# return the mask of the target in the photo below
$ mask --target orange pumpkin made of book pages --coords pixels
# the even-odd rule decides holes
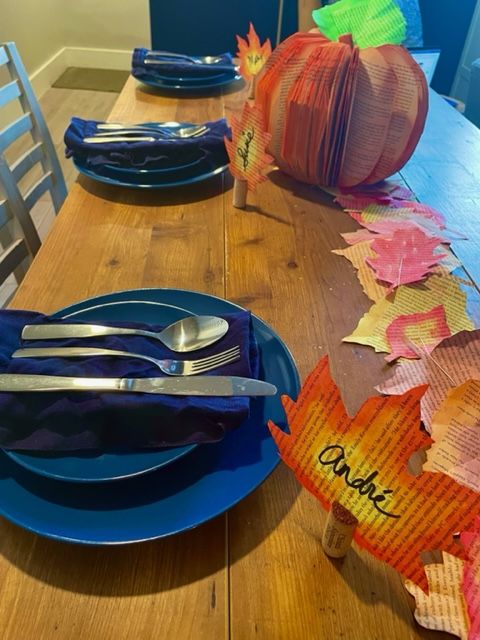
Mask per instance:
[[[265,127],[272,137],[268,149],[282,170],[300,180],[315,185],[346,188],[364,184],[373,184],[390,176],[402,168],[413,153],[423,130],[428,109],[428,88],[425,75],[406,49],[402,46],[387,44],[376,47],[359,48],[354,46],[350,35],[341,36],[338,41],[332,41],[317,31],[308,33],[296,33],[280,44],[271,55],[258,82],[255,100],[264,111]]]

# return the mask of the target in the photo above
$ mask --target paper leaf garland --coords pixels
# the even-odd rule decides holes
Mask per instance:
[[[239,122],[234,116],[231,123],[232,133],[232,140],[224,139],[230,161],[230,170],[233,176],[248,183],[248,190],[255,191],[257,185],[267,179],[262,173],[265,167],[274,160],[265,150],[271,136],[263,130],[263,117],[261,109],[257,106],[251,106],[246,102]]]
[[[462,290],[456,278],[450,275],[441,276],[431,275],[425,283],[419,286],[415,285],[403,286],[398,287],[392,295],[376,302],[362,318],[353,333],[342,340],[346,342],[352,342],[371,346],[378,352],[389,352],[389,347],[386,335],[386,329],[398,316],[429,311],[440,304],[444,307],[448,326],[452,335],[463,330],[473,330],[474,326],[466,312],[466,304],[467,296]]]
[[[261,45],[252,23],[250,23],[249,31],[246,37],[246,40],[237,35],[237,39],[238,49],[237,56],[240,60],[240,73],[245,80],[250,80],[260,72],[272,51],[270,40],[268,39]]]
[[[408,592],[415,598],[416,606],[414,617],[419,624],[428,629],[447,632],[457,636],[463,640],[468,640],[469,621],[466,609],[466,604],[461,588],[462,578],[465,562],[443,551],[443,563],[430,564],[425,566],[429,589],[428,595],[411,581],[407,580],[405,586]]]
[[[331,40],[338,40],[342,34],[352,34],[354,43],[361,48],[368,47],[377,47],[384,44],[401,44],[406,37],[406,23],[402,13],[392,0],[343,0],[337,4],[329,5],[313,11],[312,16],[320,31]]]
[[[461,534],[461,541],[465,549],[468,556],[468,560],[465,564],[462,584],[462,588],[467,605],[467,609],[470,621],[469,636],[469,640],[480,640],[480,517],[476,517],[475,523],[473,531],[465,532]]]
[[[376,254],[375,258],[367,258],[365,262],[375,271],[377,279],[390,284],[392,289],[403,284],[409,284],[423,280],[444,255],[433,252],[440,245],[440,239],[428,236],[415,226],[405,229],[399,229],[394,231],[390,238],[380,237],[372,241],[371,247]]]
[[[412,344],[421,344],[424,349],[429,352],[444,339],[452,335],[446,321],[444,306],[440,305],[427,312],[399,316],[386,328],[386,336],[390,346],[391,354],[385,357],[386,361],[390,362],[400,357],[409,358],[418,358],[418,350],[412,349]]]
[[[297,478],[326,508],[336,499],[359,520],[354,539],[378,558],[390,564],[405,576],[427,590],[428,585],[420,556],[422,551],[442,549],[459,556],[459,546],[451,539],[455,532],[469,527],[480,508],[480,495],[460,485],[446,475],[424,472],[416,478],[407,471],[407,464],[412,454],[429,444],[430,440],[420,430],[420,399],[426,387],[412,389],[400,397],[377,397],[367,400],[353,419],[348,417],[337,387],[330,376],[327,358],[322,358],[305,382],[296,403],[287,397],[282,397],[290,432],[286,434],[270,421],[269,428],[283,459],[293,470]]]
[[[402,394],[410,388],[424,384],[428,384],[428,388],[421,401],[421,416],[427,430],[431,432],[432,417],[451,389],[471,379],[480,380],[480,330],[473,331],[463,331],[444,340],[432,351],[430,355],[426,354],[419,360],[408,362],[394,368],[392,377],[376,387],[377,391],[386,394]]]

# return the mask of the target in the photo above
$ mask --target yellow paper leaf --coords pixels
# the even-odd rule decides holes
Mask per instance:
[[[414,614],[415,618],[420,625],[428,629],[448,632],[457,636],[463,640],[468,640],[469,621],[464,597],[461,588],[464,565],[464,561],[443,551],[443,563],[430,564],[425,566],[429,587],[428,596],[423,590],[410,580],[405,581],[406,590],[415,598],[416,606]]]
[[[451,389],[432,419],[431,432],[434,442],[432,446],[427,452],[427,460],[423,467],[425,471],[440,472],[450,476],[458,482],[480,493],[480,380],[469,380],[458,387]]]
[[[466,295],[461,289],[456,278],[450,275],[443,276],[432,275],[423,283],[399,287],[391,294],[387,298],[377,301],[362,318],[354,332],[342,340],[346,342],[351,342],[371,346],[378,352],[389,352],[390,350],[386,334],[386,329],[398,316],[426,312],[439,305],[444,307],[448,326],[452,335],[464,330],[473,330],[474,326],[466,312]],[[422,336],[418,336],[420,345]]]

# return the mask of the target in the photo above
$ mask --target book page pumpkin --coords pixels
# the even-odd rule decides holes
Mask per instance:
[[[264,111],[266,129],[272,136],[268,150],[275,158],[280,169],[302,181],[322,186],[349,187],[381,181],[401,169],[413,153],[423,130],[428,109],[428,86],[423,72],[404,47],[394,44],[359,48],[350,34],[342,35],[334,42],[318,31],[307,33],[296,33],[280,44],[271,55],[257,85],[256,102]]]

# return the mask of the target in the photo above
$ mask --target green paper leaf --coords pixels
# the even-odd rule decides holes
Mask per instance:
[[[401,44],[406,37],[406,23],[400,8],[391,0],[340,0],[340,2],[313,11],[312,16],[320,31],[331,40],[338,40],[341,35],[351,33],[354,44],[361,48],[376,47],[386,44]]]

